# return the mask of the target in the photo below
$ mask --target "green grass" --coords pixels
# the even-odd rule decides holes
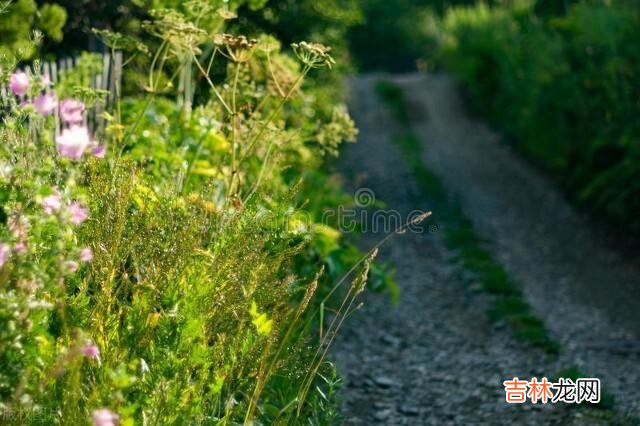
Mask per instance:
[[[487,249],[488,243],[479,236],[470,220],[466,216],[457,202],[451,200],[436,176],[424,166],[421,160],[423,147],[420,141],[407,126],[406,131],[393,141],[403,150],[405,158],[424,194],[439,206],[435,219],[443,223],[444,239],[445,245],[457,254],[465,269],[473,273],[479,281],[483,291],[493,296],[492,304],[487,311],[488,318],[494,323],[504,322],[510,326],[516,338],[541,349],[549,355],[557,355],[560,350],[560,344],[551,338],[542,320],[534,315],[531,308],[524,298],[519,287],[511,278],[502,266]],[[401,88],[389,81],[378,81],[375,86],[375,90],[399,122],[408,125],[408,117]]]
[[[408,123],[409,117],[405,106],[403,93],[400,87],[389,81],[385,80],[378,80],[375,85],[375,90],[378,95],[385,103],[395,119],[402,123]]]
[[[600,402],[595,404],[583,402],[579,404],[574,404],[570,407],[577,409],[592,409],[586,412],[586,417],[591,420],[605,422],[613,425],[628,426],[632,426],[640,424],[640,418],[632,414],[627,413],[617,414],[614,410],[616,402],[615,396],[601,387]],[[560,378],[570,379],[575,382],[578,379],[588,377],[578,366],[572,365],[557,372],[552,381],[556,381]]]
[[[615,403],[615,396],[602,389],[601,392],[600,402],[596,404],[588,403],[584,403],[576,404],[575,407],[593,407],[604,410],[612,410]],[[589,377],[576,366],[574,365],[559,371],[554,379],[556,382],[560,377],[574,381],[580,378]]]

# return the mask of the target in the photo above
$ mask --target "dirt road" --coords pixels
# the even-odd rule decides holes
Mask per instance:
[[[421,233],[407,233],[392,240],[382,249],[380,258],[394,264],[402,294],[399,303],[393,307],[385,295],[366,294],[364,307],[349,319],[332,353],[346,382],[343,394],[343,412],[346,424],[609,424],[596,410],[580,409],[564,404],[509,405],[504,402],[503,379],[554,376],[559,370],[575,365],[591,376],[601,378],[604,387],[616,397],[615,412],[640,414],[640,340],[640,275],[636,267],[601,245],[585,221],[566,203],[553,184],[512,153],[488,127],[466,114],[454,83],[448,77],[413,74],[392,78],[404,89],[411,117],[411,126],[425,145],[423,163],[438,177],[449,194],[456,198],[483,238],[488,239],[493,254],[520,285],[528,302],[562,346],[561,356],[553,361],[538,350],[515,339],[507,327],[489,322],[485,314],[490,297],[474,290],[471,276],[444,245],[437,229]],[[376,76],[364,76],[351,80],[350,109],[360,130],[359,143],[346,149],[339,169],[352,189],[368,188],[390,208],[404,215],[415,209],[438,211],[438,205],[423,195],[393,138],[402,131],[375,93]],[[361,244],[369,247],[383,236],[378,232],[367,232]]]

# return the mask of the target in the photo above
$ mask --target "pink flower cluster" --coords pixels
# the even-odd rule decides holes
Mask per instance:
[[[106,147],[99,144],[91,138],[88,128],[82,124],[84,120],[85,104],[79,101],[72,99],[65,99],[60,104],[59,114],[61,119],[68,127],[64,128],[56,138],[56,142],[59,154],[64,157],[74,160],[79,160],[89,148],[92,148],[92,155],[97,158],[103,158],[106,153]]]
[[[12,252],[19,255],[26,253],[28,249],[27,240],[27,236],[30,225],[26,217],[22,216],[13,216],[8,219],[8,227],[17,242],[12,246],[5,242],[0,242],[0,269],[7,262]],[[72,202],[63,212],[70,222],[75,225],[79,225],[88,218],[88,210],[78,202]],[[42,205],[45,215],[51,215],[62,210],[63,205],[59,193],[54,194],[44,197],[42,201]],[[93,260],[93,252],[91,248],[86,247],[79,250],[78,255],[79,262],[87,263]],[[63,264],[67,272],[74,273],[79,269],[79,263],[72,260],[68,260]]]
[[[11,75],[9,82],[9,86],[11,91],[16,95],[21,97],[26,95],[30,84],[28,75],[24,72],[20,71],[21,72],[16,72]]]
[[[108,409],[104,408],[98,409],[93,411],[92,415],[93,425],[96,426],[117,426],[119,421],[119,416]]]
[[[60,134],[56,137],[56,142],[59,154],[64,157],[74,160],[79,160],[89,148],[92,148],[92,155],[97,158],[103,158],[106,153],[106,147],[99,144],[91,138],[88,128],[82,124],[85,110],[85,106],[82,102],[72,99],[66,99],[61,102],[59,111],[61,120],[70,127],[63,129]]]
[[[6,243],[0,243],[0,267],[2,267],[7,261],[9,257],[11,251],[10,246]]]
[[[19,71],[14,73],[10,76],[9,85],[10,90],[17,96],[24,98],[27,94],[31,84],[28,74],[22,71]],[[34,99],[33,104],[37,112],[42,115],[45,116],[49,115],[54,112],[57,106],[57,100],[55,94],[47,92],[39,95]],[[41,83],[45,88],[50,85],[50,81],[47,75],[41,77]]]
[[[86,357],[90,359],[96,359],[96,360],[100,358],[100,351],[97,345],[93,344],[86,344],[82,349],[82,354]]]
[[[81,203],[74,201],[69,204],[65,211],[70,220],[74,225],[78,225],[85,221],[88,217],[88,211]],[[45,214],[50,215],[61,210],[63,206],[62,200],[56,189],[53,194],[47,196],[42,199],[42,204]]]
[[[16,254],[20,255],[26,252],[28,248],[27,243],[27,232],[30,226],[27,218],[20,216],[12,216],[7,220],[8,227],[12,234],[16,238],[17,242],[13,247],[13,251],[9,244],[4,242],[0,243],[0,268],[8,261],[12,251]]]
[[[106,155],[106,147],[93,140],[87,127],[83,124],[86,105],[80,101],[73,99],[65,99],[58,103],[55,93],[47,92],[37,95],[33,101],[33,106],[40,115],[45,116],[52,114],[58,108],[60,120],[66,125],[55,139],[59,154],[63,157],[76,161],[81,159],[90,147],[93,157],[102,158]],[[21,70],[12,74],[9,81],[9,88],[16,96],[23,98],[27,95],[31,83],[28,74]],[[51,82],[46,75],[40,78],[42,85],[46,88]]]

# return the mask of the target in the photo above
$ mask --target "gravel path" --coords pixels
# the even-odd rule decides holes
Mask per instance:
[[[365,294],[364,306],[346,322],[331,355],[345,379],[342,410],[347,424],[597,424],[592,411],[563,405],[506,405],[501,381],[510,378],[552,377],[560,369],[576,364],[589,374],[602,378],[603,386],[616,396],[616,411],[639,414],[640,348],[631,331],[638,331],[638,272],[594,242],[588,228],[564,201],[551,184],[509,152],[485,126],[469,118],[462,110],[455,86],[447,77],[415,75],[394,78],[404,89],[412,114],[413,127],[426,145],[424,162],[442,181],[449,192],[459,198],[464,209],[482,235],[494,242],[494,255],[523,287],[526,298],[563,346],[563,356],[552,362],[540,352],[514,339],[504,326],[490,324],[485,313],[489,302],[486,296],[473,290],[472,278],[443,244],[439,232],[409,233],[393,238],[381,251],[380,258],[393,264],[402,293],[398,305],[392,306],[387,295]],[[423,197],[392,138],[401,131],[373,90],[377,76],[363,76],[351,81],[350,108],[360,130],[359,143],[346,148],[339,167],[351,189],[368,188],[391,209],[397,209],[403,216],[416,209],[438,211],[438,205]],[[383,234],[367,231],[361,245],[372,246]]]

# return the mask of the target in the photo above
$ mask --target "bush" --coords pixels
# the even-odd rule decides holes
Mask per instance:
[[[62,30],[67,17],[66,11],[58,5],[45,3],[39,9],[35,0],[18,0],[0,3],[0,56],[11,57],[17,54],[22,59],[29,59],[35,54],[37,46],[33,43],[34,39],[42,37],[33,33],[37,31],[50,40],[58,42],[63,38]]]
[[[608,3],[593,1],[576,3],[560,11],[527,2],[514,2],[510,5],[490,7],[481,3],[474,6],[453,8],[447,11],[441,22],[441,60],[464,84],[477,108],[489,115],[514,141],[516,147],[539,166],[553,174],[573,196],[575,200],[629,230],[640,233],[640,204],[638,180],[640,169],[637,165],[640,130],[634,119],[640,112],[635,93],[640,85],[640,42],[640,15],[638,9],[622,1]]]

